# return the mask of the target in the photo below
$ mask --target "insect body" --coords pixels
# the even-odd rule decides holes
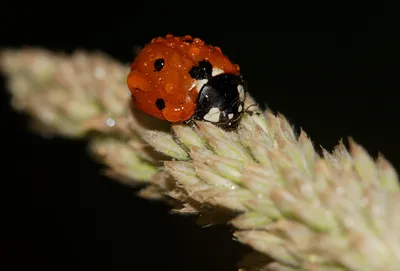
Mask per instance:
[[[172,122],[187,122],[193,119],[211,122],[219,126],[227,128],[236,126],[244,111],[244,102],[247,90],[239,70],[239,66],[234,64],[221,52],[220,48],[208,45],[201,40],[190,36],[178,37],[168,35],[164,37],[155,38],[140,51],[131,66],[131,70],[128,76],[127,82],[135,104],[140,110],[155,117]]]

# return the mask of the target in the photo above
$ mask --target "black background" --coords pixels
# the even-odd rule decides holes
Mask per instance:
[[[62,3],[55,3],[52,12],[33,3],[20,9],[16,4],[2,9],[1,47],[32,45],[71,52],[76,48],[99,49],[126,63],[132,60],[134,47],[143,45],[154,37],[167,34],[198,36],[208,43],[220,46],[226,55],[241,66],[243,75],[248,82],[251,94],[260,102],[284,114],[297,129],[304,128],[317,147],[321,145],[330,150],[342,138],[352,137],[361,144],[375,157],[380,150],[399,170],[399,113],[398,98],[400,66],[400,34],[380,31],[360,32],[264,32],[254,29],[261,24],[243,27],[243,31],[218,21],[213,26],[191,27],[192,17],[182,17],[176,25],[166,23],[168,14],[164,14],[163,22],[158,21],[160,17],[144,12],[122,16],[113,11],[97,10],[94,5],[90,12],[79,13],[74,9],[66,11]],[[54,270],[233,270],[243,248],[231,239],[231,229],[219,226],[204,228],[195,225],[191,218],[170,215],[166,206],[134,197],[134,191],[98,174],[101,165],[94,163],[86,153],[85,142],[74,142],[61,139],[46,140],[27,130],[27,118],[11,110],[5,88],[5,78],[2,78],[1,123],[2,161],[1,194],[4,201],[1,222],[5,227],[1,253],[12,267],[3,270],[20,270],[24,267]],[[374,25],[370,20],[366,25]]]

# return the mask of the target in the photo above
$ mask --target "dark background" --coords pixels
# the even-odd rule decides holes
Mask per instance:
[[[226,55],[239,64],[253,96],[259,101],[284,114],[298,130],[302,126],[317,146],[321,145],[330,150],[342,138],[352,137],[361,144],[375,157],[380,150],[396,168],[400,169],[399,116],[398,96],[400,65],[400,33],[378,32],[281,32],[237,31],[232,27],[193,27],[184,20],[173,26],[163,22],[155,23],[157,15],[132,13],[131,16],[112,16],[104,11],[91,10],[90,16],[75,14],[73,10],[63,14],[61,5],[58,13],[50,13],[32,4],[20,9],[16,6],[1,9],[1,47],[32,45],[71,52],[76,48],[99,49],[128,64],[132,59],[134,46],[142,46],[154,37],[167,34],[198,36],[208,43],[220,46]],[[1,223],[6,226],[2,233],[2,255],[12,267],[3,270],[20,270],[25,267],[49,270],[234,270],[243,248],[231,239],[231,228],[219,226],[204,228],[195,225],[191,218],[170,215],[166,206],[134,197],[134,191],[98,174],[102,166],[93,162],[86,153],[85,142],[74,142],[61,139],[46,140],[27,130],[27,118],[11,110],[5,88],[5,78],[1,80],[2,167],[1,190],[3,203]],[[242,29],[254,29],[259,24]]]

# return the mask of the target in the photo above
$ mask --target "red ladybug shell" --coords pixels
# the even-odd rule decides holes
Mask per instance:
[[[222,54],[220,48],[211,46],[206,44],[201,40],[190,36],[178,37],[168,35],[164,37],[155,38],[140,51],[131,66],[131,70],[128,76],[127,83],[133,97],[133,101],[138,108],[146,113],[158,118],[172,122],[179,122],[189,120],[193,115],[196,109],[196,105],[200,89],[198,80],[191,77],[189,71],[201,61],[206,60],[212,64],[213,69],[213,73],[224,73],[239,74],[239,66],[232,63],[227,57]]]

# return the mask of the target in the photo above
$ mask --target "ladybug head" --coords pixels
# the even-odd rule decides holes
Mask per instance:
[[[236,127],[240,118],[244,111],[244,103],[246,92],[246,88],[245,83],[241,76],[233,74],[223,73],[209,79],[202,87],[199,93],[196,110],[194,116],[195,119],[211,122],[219,126],[226,128],[232,128]]]

